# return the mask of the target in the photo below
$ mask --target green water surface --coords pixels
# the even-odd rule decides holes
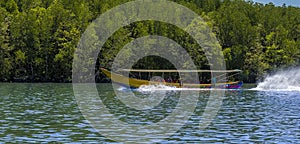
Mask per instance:
[[[209,97],[210,91],[200,91],[199,97],[196,108],[193,114],[183,127],[168,138],[160,142],[163,143],[185,143],[189,142],[196,143],[294,143],[300,143],[300,92],[257,91],[249,90],[251,86],[246,86],[241,90],[229,90],[225,92],[225,97],[217,115],[206,129],[200,130],[198,126],[207,101]],[[70,143],[74,142],[81,143],[109,143],[114,141],[105,137],[91,126],[88,120],[85,119],[79,109],[73,91],[72,84],[24,84],[0,83],[0,109],[1,113],[0,122],[0,143],[10,142],[15,143],[35,142],[40,143],[47,142]],[[139,111],[128,107],[121,102],[115,94],[111,84],[97,84],[100,98],[114,116],[127,123],[139,125],[147,125],[159,122],[168,116],[177,105],[181,90],[173,91],[165,91],[166,97],[159,105],[152,109]],[[149,92],[132,91],[136,96],[142,98],[149,96]],[[131,89],[120,88],[116,90],[126,95]],[[132,142],[136,142],[134,138],[128,135],[128,139]],[[145,130],[145,134],[152,132]],[[107,116],[99,116],[100,119]]]

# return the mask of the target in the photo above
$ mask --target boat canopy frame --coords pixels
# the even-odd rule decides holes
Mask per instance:
[[[226,77],[232,77],[236,75],[238,75],[239,72],[241,72],[243,71],[238,69],[232,70],[156,70],[140,69],[120,69],[116,71],[123,72],[138,72],[139,74],[140,79],[141,77],[141,73],[149,73],[148,79],[149,77],[150,79],[150,73],[159,72],[157,73],[162,73],[162,77],[164,77],[164,73],[195,73],[223,73],[220,75],[216,76],[213,78],[211,79],[220,78],[220,81],[223,81],[227,78],[221,78],[222,77],[226,75],[228,73],[235,73],[237,74],[232,74]]]
[[[220,73],[230,73],[237,72],[241,72],[243,71],[238,69],[232,70],[154,70],[138,69],[120,69],[117,71],[130,72],[159,72],[163,73],[164,72],[168,73],[181,72],[187,73],[194,72],[205,72]]]

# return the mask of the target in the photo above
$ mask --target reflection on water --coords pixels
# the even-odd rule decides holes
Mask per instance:
[[[209,96],[209,91],[201,91],[198,104],[194,114],[182,129],[169,138],[163,141],[163,143],[183,143],[187,142],[204,143],[213,143],[217,142],[234,143],[261,143],[265,142],[270,143],[300,143],[300,92],[282,92],[243,90],[237,91],[226,91],[226,96],[217,116],[205,130],[198,129],[202,114]],[[0,86],[0,109],[1,113],[0,122],[0,142],[11,142],[15,143],[32,142],[60,142],[64,143],[73,142],[78,142],[83,143],[92,142],[99,143],[112,141],[102,136],[93,129],[80,113],[73,93],[71,84],[14,84],[2,83]],[[145,125],[157,122],[163,119],[171,113],[178,101],[180,91],[167,91],[165,99],[157,106],[150,110],[139,111],[127,107],[118,100],[109,84],[98,84],[99,94],[102,100],[111,110],[110,112],[121,120],[129,123]],[[148,93],[142,93],[134,90],[135,95],[140,98],[147,97]],[[125,96],[128,91],[124,90],[121,91]],[[128,134],[128,139],[135,140]],[[151,133],[148,130],[144,133]]]

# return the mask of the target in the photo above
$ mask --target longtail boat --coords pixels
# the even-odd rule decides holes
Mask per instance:
[[[198,83],[185,83],[183,84],[179,82],[173,82],[157,81],[153,81],[127,77],[117,73],[111,72],[104,68],[100,68],[103,73],[114,82],[120,85],[127,87],[134,88],[138,88],[143,85],[157,85],[162,84],[167,86],[171,86],[179,88],[183,87],[186,88],[212,88],[212,87],[216,88],[231,89],[238,89],[242,87],[243,83],[244,82],[238,81],[229,82],[215,83],[206,84]],[[226,73],[235,72],[239,72],[242,70],[225,70],[221,71],[209,70],[144,70],[126,69],[122,69],[122,71],[131,72],[149,72],[147,73],[154,72],[160,72],[164,73],[166,72],[170,73],[175,72],[219,72]]]

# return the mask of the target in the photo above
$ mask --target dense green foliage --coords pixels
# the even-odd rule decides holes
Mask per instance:
[[[0,5],[0,81],[22,81],[65,82],[71,80],[73,55],[81,36],[89,24],[101,14],[113,7],[126,2],[130,0],[1,0]],[[232,1],[226,0],[172,0],[191,9],[203,17],[216,35],[219,40],[223,50],[227,65],[227,69],[243,69],[243,80],[247,82],[254,82],[266,73],[280,68],[300,65],[300,8],[283,6],[279,7],[275,6],[271,3],[265,5],[241,0],[236,0]],[[109,67],[117,52],[122,46],[136,38],[154,34],[168,37],[174,40],[187,49],[191,54],[198,67],[205,69],[209,68],[201,47],[195,44],[191,38],[187,38],[185,32],[169,24],[152,21],[144,21],[134,23],[122,28],[113,35],[106,43],[103,49],[99,55],[98,65]],[[158,66],[156,59],[149,58],[147,62],[152,64]],[[143,63],[135,65],[143,69]],[[200,54],[194,55],[194,51],[198,51]]]

